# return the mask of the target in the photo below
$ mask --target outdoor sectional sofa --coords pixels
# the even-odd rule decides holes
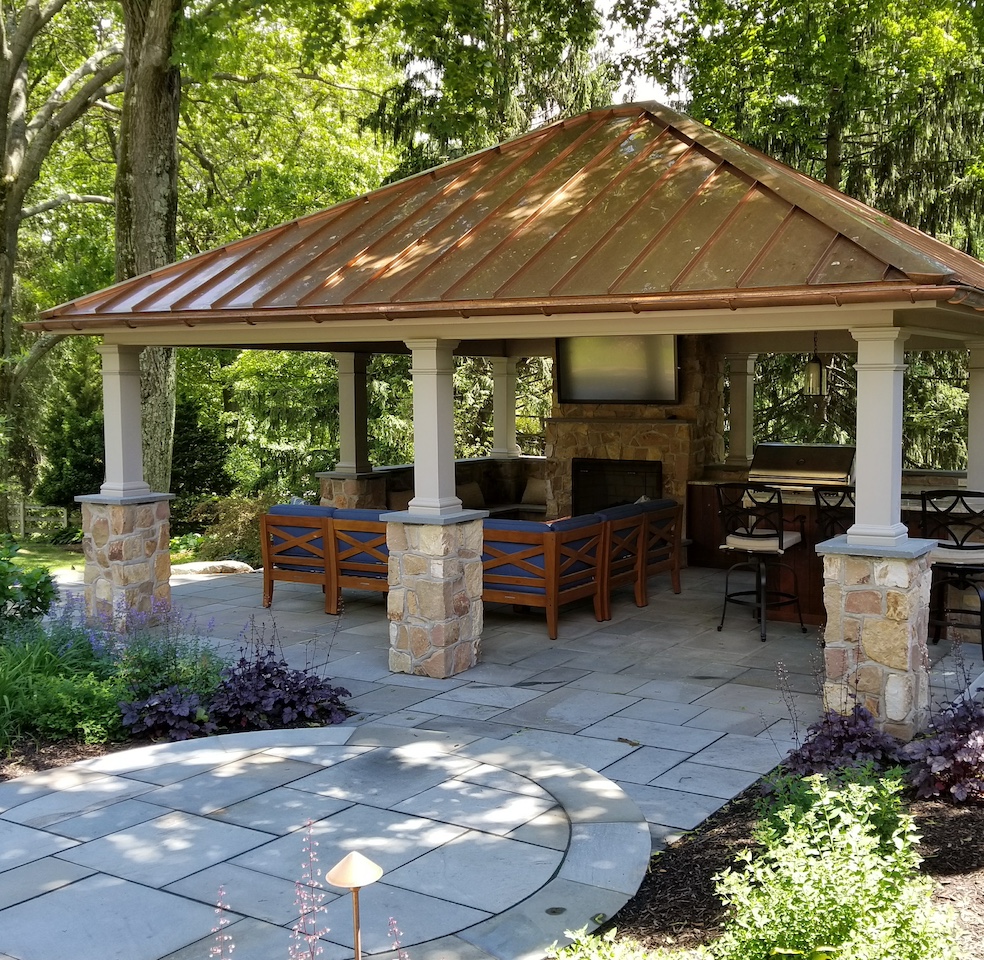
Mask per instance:
[[[560,606],[590,596],[598,622],[611,618],[611,591],[619,585],[632,584],[637,607],[648,604],[647,579],[657,573],[670,572],[673,591],[679,594],[682,506],[671,500],[655,500],[609,508],[598,513],[548,522],[488,519],[483,520],[483,601],[545,609],[549,638],[557,638]],[[271,606],[274,580],[317,583],[324,589],[326,613],[338,614],[342,588],[388,591],[388,552],[385,539],[387,511],[344,509],[295,504],[274,506],[261,520],[264,573],[263,606]]]

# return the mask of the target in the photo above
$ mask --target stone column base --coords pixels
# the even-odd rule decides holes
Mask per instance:
[[[87,615],[125,630],[133,615],[146,619],[170,606],[169,501],[172,495],[152,494],[136,501],[98,496],[77,498],[82,505],[83,547],[85,558],[85,599]]]
[[[389,589],[387,605],[390,624],[389,666],[391,671],[447,679],[477,664],[483,623],[482,590],[482,521],[477,519],[445,525],[387,522],[387,541],[389,552]]]
[[[921,553],[923,541],[910,541],[916,546],[899,556],[861,555],[825,549],[845,537],[820,546],[817,551],[824,555],[824,597],[826,610],[824,702],[826,709],[847,714],[857,702],[869,709],[880,728],[908,741],[926,725],[930,710],[927,645],[928,609],[931,574],[928,548]]]
[[[385,476],[373,475],[342,476],[327,474],[318,474],[320,482],[320,505],[348,509],[387,509]]]

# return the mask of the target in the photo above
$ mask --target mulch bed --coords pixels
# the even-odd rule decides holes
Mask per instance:
[[[752,845],[756,801],[762,793],[754,785],[697,828],[653,858],[648,873],[638,893],[605,925],[650,947],[695,947],[709,942],[720,932],[724,909],[714,892],[714,877],[734,862],[737,852]],[[961,934],[960,945],[967,960],[984,960],[984,804],[953,805],[942,801],[918,801],[911,806],[921,838],[922,870],[936,881],[936,900],[949,907],[957,918]],[[115,745],[88,746],[69,742],[43,743],[25,742],[0,762],[0,781],[150,742],[142,741]]]
[[[652,948],[663,947],[692,948],[709,943],[720,931],[725,912],[714,892],[714,877],[732,864],[738,852],[752,845],[756,803],[762,792],[754,785],[697,828],[653,858],[648,873],[638,893],[605,925]],[[935,880],[937,889],[934,899],[953,910],[960,930],[960,945],[967,960],[984,960],[984,804],[955,805],[942,801],[916,801],[910,808],[921,836],[920,852],[924,859],[921,869]]]

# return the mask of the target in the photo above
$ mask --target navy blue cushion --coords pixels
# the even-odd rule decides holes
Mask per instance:
[[[283,516],[298,516],[331,517],[336,512],[334,507],[327,507],[318,505],[304,504],[280,504],[269,507],[268,513],[272,515]]]
[[[384,515],[393,511],[386,510],[364,509],[339,508],[334,510],[334,515],[338,520],[365,521],[380,521]]]
[[[549,523],[549,527],[557,532],[563,532],[578,529],[600,523],[602,518],[597,514],[590,514],[580,516],[560,519]]]
[[[498,520],[487,518],[483,520],[483,530],[496,531],[525,532],[548,532],[551,528],[550,524],[541,521],[509,520],[502,519]]]
[[[597,511],[597,515],[605,520],[614,521],[620,520],[628,517],[641,516],[643,512],[642,508],[643,504],[631,503],[605,508]]]

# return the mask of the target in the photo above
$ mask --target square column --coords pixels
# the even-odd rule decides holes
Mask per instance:
[[[976,341],[967,344],[969,351],[968,415],[968,436],[967,440],[968,456],[967,489],[974,491],[984,490],[984,341]]]
[[[434,525],[411,522],[387,522],[387,541],[389,556],[389,588],[387,606],[390,628],[389,666],[391,671],[447,679],[477,664],[483,621],[482,519],[474,519],[460,523]],[[403,515],[391,513],[386,519]]]
[[[453,372],[453,351],[459,341],[435,340],[406,341],[412,353],[414,432],[414,467],[415,495],[409,504],[409,512],[415,516],[439,518],[455,516],[462,512],[461,500],[455,495],[455,468]]]
[[[839,537],[819,545],[817,552],[824,557],[824,599],[828,617],[824,634],[824,702],[826,709],[846,715],[857,702],[870,711],[880,729],[907,740],[924,728],[930,714],[929,659],[926,645],[931,577],[930,552],[936,542],[911,538],[903,549],[867,551],[848,545],[846,537]]]
[[[368,449],[368,420],[367,369],[371,355],[364,353],[335,353],[338,368],[339,430],[340,452],[334,473],[353,475],[371,472]]]
[[[727,464],[746,467],[750,464],[754,450],[753,430],[754,418],[754,376],[757,354],[727,354],[724,358],[728,361],[730,386],[729,441]]]
[[[856,520],[847,533],[847,541],[851,546],[892,548],[902,546],[908,538],[907,528],[901,521],[902,437],[904,342],[909,334],[894,327],[852,328],[851,333],[858,345],[857,390]]]
[[[143,470],[141,420],[140,355],[142,348],[102,345],[95,347],[102,358],[102,375],[104,410],[105,480],[101,487],[101,494],[108,497],[129,497],[150,494],[150,487],[144,480]]]
[[[491,359],[493,370],[493,442],[491,455],[495,457],[519,457],[520,451],[516,437],[516,411],[517,359],[510,357],[495,357]]]

